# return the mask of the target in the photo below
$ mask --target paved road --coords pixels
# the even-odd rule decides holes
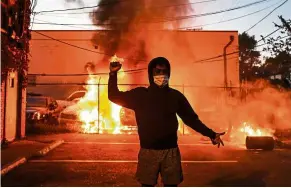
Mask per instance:
[[[57,136],[65,138],[65,143],[49,153],[45,157],[34,159],[12,171],[2,178],[2,186],[139,186],[134,177],[136,166],[137,155],[139,148],[137,137],[128,135],[123,136],[111,135],[66,134]],[[276,150],[267,152],[259,151],[248,151],[241,147],[229,144],[224,147],[219,149],[196,138],[187,136],[180,138],[181,142],[180,148],[182,155],[184,175],[184,181],[180,186],[291,186],[291,150]],[[49,139],[49,137],[38,137],[44,139]],[[158,186],[162,185],[160,181]]]

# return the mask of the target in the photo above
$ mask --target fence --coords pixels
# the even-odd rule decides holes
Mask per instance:
[[[84,132],[104,133],[107,132],[116,134],[120,132],[121,129],[132,129],[136,124],[133,112],[115,105],[108,100],[107,92],[108,86],[104,79],[100,82],[100,78],[96,77],[90,81],[84,82],[77,81],[75,82],[59,82],[58,79],[49,79],[51,82],[39,82],[38,79],[30,79],[27,91],[54,97],[58,101],[63,102],[67,100],[69,96],[72,97],[68,100],[74,100],[74,91],[77,99],[81,92],[87,93],[84,100],[78,103],[81,109],[78,110],[78,114],[65,114],[69,109],[63,111],[60,115],[60,120],[64,117],[69,118],[76,118],[77,121],[82,121]],[[230,87],[226,88],[222,87],[212,87],[188,85],[172,85],[170,86],[184,94],[195,111],[203,122],[212,129],[224,131],[231,127],[231,123],[232,109],[244,101],[244,93],[242,89],[238,87]],[[179,118],[179,133],[183,135],[188,134],[193,134],[197,133],[185,125]],[[119,89],[123,91],[138,87],[147,87],[147,84],[118,84]],[[93,125],[88,122],[93,121],[98,123]]]

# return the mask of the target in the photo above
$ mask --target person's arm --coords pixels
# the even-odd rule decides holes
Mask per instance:
[[[134,109],[136,105],[135,104],[137,101],[136,96],[137,98],[137,89],[133,89],[128,91],[122,92],[124,91],[119,91],[117,84],[117,72],[112,72],[109,74],[108,91],[108,97],[110,101],[119,105],[130,109]]]
[[[204,124],[202,123],[197,114],[196,114],[186,98],[183,94],[180,94],[179,101],[179,107],[177,113],[182,120],[185,124],[193,129],[198,132],[205,136],[209,137],[211,139],[215,139],[216,135],[216,134],[213,130],[209,128]]]

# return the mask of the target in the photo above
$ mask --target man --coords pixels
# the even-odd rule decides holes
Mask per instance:
[[[170,63],[165,57],[159,57],[152,59],[148,66],[148,73],[150,85],[148,88],[140,87],[125,92],[119,91],[117,84],[117,72],[121,69],[121,64],[117,62],[110,64],[110,72],[108,88],[108,96],[109,100],[117,104],[135,111],[141,148],[138,155],[138,163],[136,175],[137,180],[144,186],[156,186],[159,172],[161,175],[164,186],[176,186],[183,181],[180,152],[178,147],[177,140],[178,121],[176,115],[177,113],[185,124],[201,134],[210,138],[213,144],[218,144],[218,148],[223,142],[219,137],[225,133],[216,133],[204,125],[200,120],[183,94],[176,90],[170,88],[168,83],[170,75]]]

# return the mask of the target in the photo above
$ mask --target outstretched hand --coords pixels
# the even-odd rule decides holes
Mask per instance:
[[[221,143],[223,147],[224,145],[224,144],[220,136],[224,135],[226,133],[224,132],[222,133],[216,133],[215,139],[211,139],[213,145],[218,145],[218,149],[220,146]]]

